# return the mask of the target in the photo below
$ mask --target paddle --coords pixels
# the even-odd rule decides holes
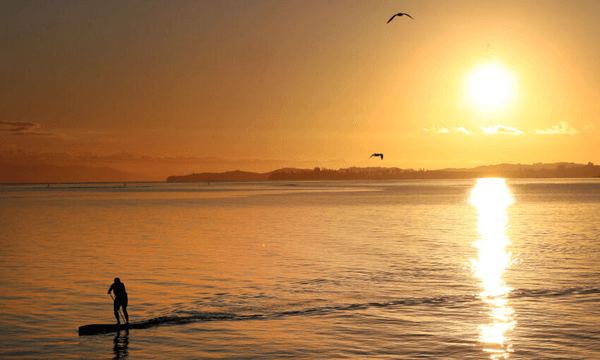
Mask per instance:
[[[119,308],[118,312],[122,319],[124,324],[128,323],[126,322],[124,317],[122,313],[121,314],[121,309]],[[114,298],[112,294],[110,292],[109,294],[110,296],[113,301],[114,304]]]

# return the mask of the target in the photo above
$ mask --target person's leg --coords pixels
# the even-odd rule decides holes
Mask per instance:
[[[127,324],[129,324],[129,319],[127,309],[127,305],[126,303],[122,305],[122,308],[125,319]]]
[[[120,320],[119,313],[118,311],[120,306],[118,302],[116,300],[114,303],[114,314],[117,321],[117,324],[120,324]]]
[[[128,299],[126,296],[122,301],[122,303],[121,303],[125,319],[127,324],[129,324],[129,319],[127,309],[128,303]]]

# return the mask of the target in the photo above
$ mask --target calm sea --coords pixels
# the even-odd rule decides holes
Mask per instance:
[[[345,359],[600,359],[600,180],[520,180],[482,179],[432,181],[187,183],[0,185],[0,358],[27,359]],[[108,290],[114,277],[120,277],[128,290],[130,321],[146,328],[115,333],[78,337],[79,325],[115,322]]]

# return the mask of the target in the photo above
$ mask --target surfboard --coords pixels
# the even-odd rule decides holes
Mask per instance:
[[[88,325],[84,325],[79,327],[78,332],[80,336],[85,335],[92,335],[104,333],[114,332],[131,328],[130,324],[90,324]]]

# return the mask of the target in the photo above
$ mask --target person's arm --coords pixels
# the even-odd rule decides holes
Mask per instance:
[[[109,295],[113,289],[114,284],[112,284],[109,289],[108,292]]]

